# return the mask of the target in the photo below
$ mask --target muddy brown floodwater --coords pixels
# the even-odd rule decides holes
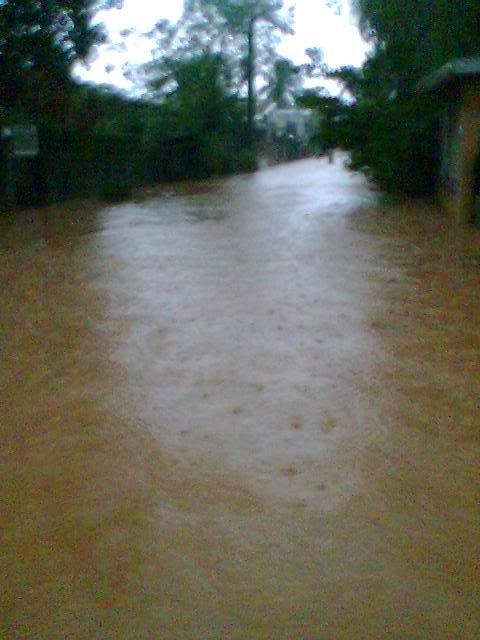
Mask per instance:
[[[2,638],[27,640],[192,639],[244,640],[479,639],[479,546],[480,234],[473,228],[453,242],[445,218],[431,203],[382,204],[360,176],[345,171],[340,155],[332,166],[323,160],[306,160],[224,180],[184,184],[142,194],[138,201],[111,207],[74,204],[0,218],[1,477],[2,543],[0,562]]]

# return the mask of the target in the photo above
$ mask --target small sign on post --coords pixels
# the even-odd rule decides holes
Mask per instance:
[[[12,125],[10,126],[3,126],[0,131],[0,136],[4,143],[2,151],[4,166],[4,189],[3,202],[7,209],[12,211],[16,210],[17,204],[17,197],[18,161],[27,160],[35,158],[39,152],[39,144],[37,127],[33,125]]]
[[[32,158],[37,156],[39,152],[39,144],[37,127],[33,125],[16,125],[3,127],[1,131],[2,138],[9,140],[11,155],[15,158]]]

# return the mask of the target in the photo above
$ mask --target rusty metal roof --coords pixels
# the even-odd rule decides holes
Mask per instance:
[[[431,74],[426,77],[418,83],[417,88],[419,92],[429,92],[434,91],[454,82],[467,79],[476,79],[480,78],[480,56],[457,59],[450,61]]]

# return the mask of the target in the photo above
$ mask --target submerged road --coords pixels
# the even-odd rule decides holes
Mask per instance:
[[[237,640],[472,639],[480,637],[479,543],[480,235],[472,229],[453,262],[445,218],[431,204],[382,204],[360,175],[347,172],[340,156],[332,166],[324,160],[305,160],[223,180],[181,184],[140,194],[135,202],[108,207],[77,203],[0,218],[0,405],[2,537],[0,562],[1,638],[24,640],[199,639]]]

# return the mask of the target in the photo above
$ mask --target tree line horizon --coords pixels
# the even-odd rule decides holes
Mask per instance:
[[[119,8],[123,0],[17,0],[0,2],[0,125],[33,121],[38,127],[43,148],[34,186],[49,199],[66,197],[97,189],[113,196],[128,195],[114,192],[120,181],[125,192],[137,184],[180,178],[205,177],[255,169],[258,144],[254,115],[273,101],[282,106],[303,106],[317,111],[319,125],[311,142],[314,153],[341,147],[350,153],[352,168],[364,171],[385,191],[417,195],[428,193],[433,189],[438,153],[439,105],[414,90],[422,78],[451,59],[479,55],[480,37],[480,4],[471,0],[353,0],[353,7],[363,37],[372,45],[363,66],[331,69],[324,64],[321,46],[308,50],[309,64],[297,65],[277,52],[281,36],[294,30],[294,15],[282,0],[185,0],[183,14],[175,24],[160,19],[149,35],[155,45],[152,61],[127,71],[133,82],[143,82],[148,89],[148,98],[128,98],[103,86],[94,87],[72,80],[72,65],[87,58],[93,47],[107,40],[104,28],[92,24],[98,11]],[[335,79],[344,89],[339,96],[332,96],[322,87],[305,90],[301,82],[306,77]],[[97,184],[87,168],[96,156],[105,165]],[[52,139],[63,152],[63,162],[49,155]],[[339,9],[340,3],[330,0],[331,9]],[[50,175],[50,185],[45,185],[42,175]]]

